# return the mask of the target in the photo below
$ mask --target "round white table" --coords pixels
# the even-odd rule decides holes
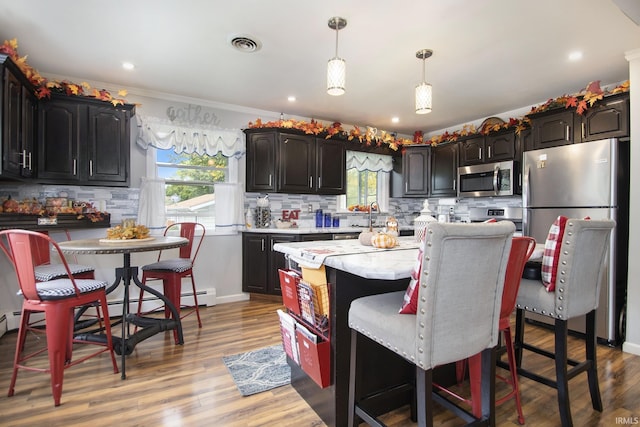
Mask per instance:
[[[183,338],[180,317],[175,308],[167,298],[156,290],[144,285],[138,280],[137,267],[131,267],[131,252],[144,252],[177,248],[188,244],[188,239],[180,237],[159,236],[146,239],[119,240],[91,239],[72,240],[58,243],[61,249],[65,254],[123,254],[123,267],[116,269],[116,278],[113,284],[107,289],[107,293],[113,291],[121,281],[124,285],[124,291],[122,321],[122,335],[119,349],[121,357],[121,378],[126,379],[125,355],[130,354],[138,340],[131,340],[132,345],[128,345],[128,323],[139,321],[133,316],[129,316],[129,287],[132,280],[139,287],[163,300],[172,313],[173,318],[169,321],[153,319],[154,325],[165,325],[162,330],[171,329],[177,329],[179,344],[183,344]],[[140,332],[143,340],[148,337],[148,333],[144,333],[144,329]],[[167,328],[167,321],[172,323]]]

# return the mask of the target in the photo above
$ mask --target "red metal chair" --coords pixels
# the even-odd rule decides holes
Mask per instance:
[[[497,375],[497,377],[511,385],[511,391],[505,395],[496,399],[496,406],[514,397],[518,414],[518,420],[521,425],[525,423],[521,405],[514,348],[514,343],[511,336],[510,318],[515,308],[517,296],[524,267],[534,250],[536,244],[535,239],[528,237],[513,237],[512,244],[505,275],[505,281],[501,303],[501,309],[499,323],[499,329],[503,334],[508,360],[508,368],[510,372],[510,378],[505,378]],[[456,398],[466,402],[472,406],[472,411],[476,417],[481,415],[481,404],[480,399],[474,399],[474,396],[480,396],[480,356],[476,355],[468,359],[471,391],[471,398],[466,398],[439,385],[435,385],[438,389]],[[457,373],[459,382],[464,376],[465,364],[457,364]]]
[[[142,282],[145,286],[149,280],[163,280],[163,293],[175,307],[181,319],[195,312],[198,320],[198,327],[202,326],[198,305],[196,288],[193,273],[193,267],[205,235],[206,231],[202,224],[193,222],[180,222],[169,226],[164,230],[164,235],[169,235],[179,230],[180,236],[189,239],[189,244],[179,249],[179,258],[167,259],[162,259],[162,250],[159,254],[157,263],[142,266],[143,276]],[[182,279],[188,277],[191,281],[194,304],[191,310],[185,314],[181,314],[181,300]],[[137,315],[141,314],[144,290],[141,288],[139,297]],[[165,318],[170,318],[172,312],[165,305],[164,310]],[[177,331],[174,330],[174,340],[178,343]],[[197,239],[196,234],[200,235]]]
[[[56,242],[46,235],[41,233],[23,230],[0,230],[0,247],[13,264],[21,291],[24,298],[16,348],[13,371],[8,393],[8,397],[14,395],[18,369],[22,369],[50,373],[52,392],[55,406],[60,405],[64,369],[75,365],[104,352],[110,352],[114,373],[118,371],[113,349],[110,325],[105,290],[107,283],[103,281],[87,279],[78,279],[73,276],[65,259]],[[102,309],[104,320],[104,335],[93,339],[75,339],[73,335],[74,325],[74,308],[94,303],[98,304]],[[35,245],[51,246],[59,253],[62,264],[66,271],[66,277],[43,282],[36,282],[34,270],[35,262],[34,257]],[[33,330],[28,322],[32,312],[44,313],[47,347],[28,354],[23,354],[27,330]],[[99,350],[72,361],[73,342],[102,346]],[[27,365],[26,361],[45,351],[48,351],[49,368],[39,368]],[[6,245],[1,239],[6,237]]]

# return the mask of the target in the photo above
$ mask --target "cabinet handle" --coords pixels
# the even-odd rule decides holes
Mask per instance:
[[[489,146],[488,149],[488,158],[491,158],[492,154],[491,153],[491,146]]]
[[[409,192],[408,191],[408,181],[405,181],[405,193]]]
[[[570,128],[568,124],[566,127],[566,141],[570,141]]]
[[[263,239],[265,238],[261,239],[261,251],[264,252],[265,250],[265,239]]]
[[[75,176],[77,173],[77,162],[75,158],[73,160],[73,175]]]
[[[317,179],[317,184],[319,190],[321,187],[321,177],[320,175]]]
[[[585,123],[582,123],[581,126],[581,134],[583,141],[585,138],[586,132],[586,128]]]
[[[269,187],[271,187],[272,183],[272,174],[269,174]]]
[[[89,175],[92,176],[93,176],[93,162],[91,159],[89,162]]]
[[[32,170],[32,156],[31,152],[27,153],[25,149],[22,152],[22,161],[19,165],[26,169]]]
[[[478,159],[481,160],[482,158],[482,148],[479,148],[479,150]]]
[[[453,181],[453,191],[456,191],[456,187],[457,181],[455,178]]]
[[[311,175],[309,178],[309,188],[313,188],[313,178]]]

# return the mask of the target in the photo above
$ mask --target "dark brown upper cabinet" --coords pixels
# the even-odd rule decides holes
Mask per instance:
[[[38,182],[57,184],[61,183],[83,185],[129,186],[130,141],[130,119],[134,113],[134,106],[128,105],[114,107],[106,102],[83,98],[52,95],[51,99],[41,101],[39,106],[37,178]]]
[[[582,115],[576,113],[575,109],[556,109],[530,115],[532,134],[531,145],[524,148],[530,150],[609,138],[629,137],[630,118],[629,113],[629,93],[621,93],[606,97],[587,109]]]
[[[328,140],[310,135],[274,130],[246,130],[247,138],[247,171],[246,190],[252,192],[271,192],[305,194],[345,194],[346,169],[345,145],[342,141]]]
[[[32,86],[19,69],[7,55],[0,54],[0,75],[2,83],[0,87],[0,143],[2,159],[0,163],[0,177],[23,180],[33,178],[35,170],[35,155],[34,151],[36,124],[36,109],[37,105]]]
[[[467,166],[509,160],[513,160],[516,155],[516,138],[513,130],[494,132],[487,135],[476,135],[459,141],[459,158],[460,166]]]

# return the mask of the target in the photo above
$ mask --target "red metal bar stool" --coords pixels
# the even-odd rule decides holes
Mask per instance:
[[[0,247],[14,266],[21,291],[24,298],[15,354],[13,371],[8,393],[8,397],[14,395],[18,369],[51,373],[51,387],[55,406],[60,405],[64,370],[104,352],[110,352],[114,373],[118,371],[113,349],[109,317],[105,290],[107,283],[99,280],[85,279],[76,279],[70,270],[67,262],[55,241],[45,234],[23,230],[0,230],[0,238],[6,238],[6,245],[0,240]],[[104,324],[104,335],[78,340],[73,337],[74,323],[74,308],[95,303],[102,309]],[[43,282],[36,282],[34,270],[35,264],[33,257],[35,241],[37,245],[51,246],[56,250],[66,271],[66,277]],[[32,329],[29,324],[29,315],[34,312],[44,312],[47,347],[28,354],[23,354],[27,331]],[[72,360],[73,343],[80,343],[100,346],[101,349],[76,360]],[[45,350],[48,354],[49,368],[41,368],[29,365],[28,361]]]
[[[503,336],[508,359],[508,365],[498,362],[498,365],[509,369],[510,375],[509,379],[496,374],[497,378],[511,385],[511,389],[507,394],[496,399],[497,406],[513,398],[515,399],[519,424],[525,424],[520,398],[517,370],[515,358],[514,345],[511,335],[510,318],[515,308],[517,296],[524,267],[534,250],[536,244],[535,239],[528,237],[513,237],[507,266],[501,304],[499,324],[499,329]],[[434,386],[449,395],[470,404],[475,416],[480,417],[482,406],[480,400],[473,397],[480,395],[480,358],[478,354],[469,359],[471,398],[464,397],[435,383]],[[464,370],[464,363],[460,363],[456,368]],[[458,375],[458,381],[463,375]]]
[[[187,222],[180,222],[168,226],[164,232],[165,236],[179,230],[180,236],[189,239],[189,244],[179,249],[179,258],[162,259],[163,253],[159,253],[157,262],[142,267],[143,275],[142,284],[147,285],[148,280],[163,280],[163,293],[174,305],[181,319],[195,312],[198,320],[198,327],[202,326],[198,305],[195,281],[193,275],[193,268],[206,232],[205,228],[201,223]],[[182,278],[190,278],[192,287],[193,299],[193,306],[185,306],[192,308],[185,314],[181,314],[181,308],[186,307],[181,304]],[[139,297],[137,314],[141,316],[144,291],[141,287]],[[171,312],[169,308],[164,306],[165,318],[170,318]],[[174,340],[178,343],[177,333],[174,329]]]

